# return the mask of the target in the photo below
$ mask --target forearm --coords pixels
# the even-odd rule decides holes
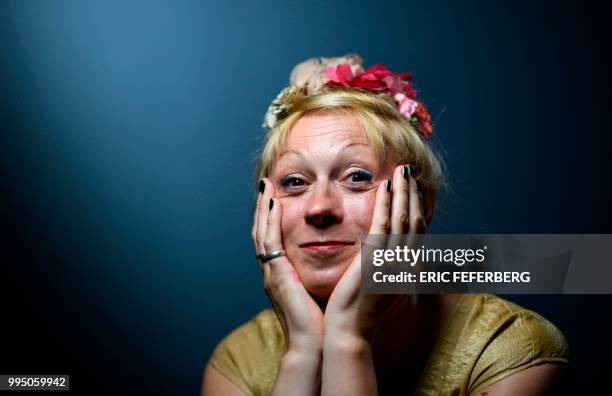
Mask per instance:
[[[321,364],[322,360],[321,351],[293,351],[289,350],[282,360],[276,380],[270,396],[282,396],[286,395],[307,396],[320,395],[321,385]]]
[[[323,349],[322,378],[322,386],[321,395],[327,396],[360,395],[366,395],[370,396],[378,394],[376,377],[371,345],[368,341],[359,336],[327,332],[325,337]]]

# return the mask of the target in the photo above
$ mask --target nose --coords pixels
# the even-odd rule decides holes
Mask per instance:
[[[333,183],[325,182],[317,182],[310,196],[307,208],[305,212],[305,222],[318,228],[323,229],[335,224],[341,223],[343,219],[343,203],[342,194],[338,191]]]

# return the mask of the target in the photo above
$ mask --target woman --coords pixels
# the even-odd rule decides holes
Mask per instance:
[[[560,331],[538,314],[491,295],[360,295],[360,243],[367,234],[423,234],[433,218],[436,191],[442,181],[441,165],[426,142],[432,132],[431,119],[422,103],[418,102],[408,74],[394,74],[381,64],[364,70],[357,54],[338,58],[309,60],[297,66],[291,74],[291,86],[282,91],[269,108],[264,126],[270,129],[260,156],[258,169],[259,189],[252,233],[266,290],[274,309],[265,310],[226,337],[215,350],[207,366],[202,391],[204,395],[368,395],[407,394],[430,395],[529,395],[562,394],[565,386],[562,380],[569,363],[567,343]]]

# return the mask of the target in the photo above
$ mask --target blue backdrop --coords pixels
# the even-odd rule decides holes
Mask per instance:
[[[435,120],[435,143],[447,163],[450,189],[442,194],[431,233],[610,233],[609,82],[607,12],[596,4],[586,2],[386,1],[225,1],[14,1],[0,4],[0,174],[2,178],[2,284],[3,338],[8,348],[0,355],[3,373],[71,373],[73,389],[89,392],[122,386],[136,392],[197,394],[204,365],[215,344],[229,331],[268,305],[249,237],[252,217],[254,160],[263,134],[260,124],[268,104],[287,83],[292,66],[309,57],[360,53],[367,65],[386,62],[393,71],[410,71]],[[566,333],[576,362],[576,381],[583,395],[610,366],[602,351],[612,351],[607,329],[612,298],[592,296],[522,297],[513,299],[546,315]]]

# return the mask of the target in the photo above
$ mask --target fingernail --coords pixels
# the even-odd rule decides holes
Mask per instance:
[[[406,181],[409,181],[409,171],[407,166],[404,166],[403,169],[403,176]]]
[[[390,192],[391,188],[391,180],[387,180],[387,183],[386,188],[387,192]]]
[[[259,185],[259,191],[262,195],[265,189],[265,182],[262,180],[260,180]]]
[[[414,177],[415,173],[415,166],[411,164],[410,166],[409,164],[409,169],[410,175]]]
[[[272,210],[274,203],[274,201],[271,197],[269,205],[269,209]]]

